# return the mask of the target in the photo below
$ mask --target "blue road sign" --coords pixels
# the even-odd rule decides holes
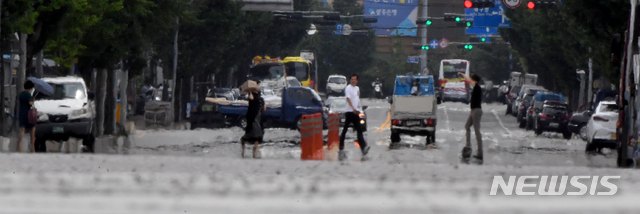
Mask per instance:
[[[502,0],[494,0],[496,6],[492,8],[479,8],[465,9],[466,19],[469,20],[473,20],[473,27],[483,27],[506,28],[511,28],[511,24],[505,15],[506,7],[502,4]]]
[[[470,27],[465,30],[466,35],[467,34],[486,35],[491,35],[498,34],[498,32],[497,28],[479,27]]]
[[[417,56],[408,56],[407,64],[408,63],[412,63],[416,64],[419,63],[419,57]]]
[[[375,35],[388,35],[417,36],[416,15],[418,12],[418,8],[419,0],[364,0],[364,15],[370,16],[374,16],[378,18],[377,22],[369,25],[376,30]]]
[[[335,27],[335,34],[338,35],[342,35],[343,33],[344,24],[336,24]]]
[[[435,40],[432,40],[429,44],[430,48],[435,49],[437,49],[439,46],[439,41],[434,39]]]

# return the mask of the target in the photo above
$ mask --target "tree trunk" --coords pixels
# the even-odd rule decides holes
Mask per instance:
[[[120,103],[121,107],[120,112],[120,124],[124,126],[126,122],[126,117],[129,112],[127,110],[128,102],[127,95],[128,89],[127,91],[128,83],[128,70],[124,70],[121,72],[120,81]]]
[[[101,69],[101,70],[98,74],[97,83],[97,87],[98,93],[96,94],[97,100],[97,104],[96,108],[97,112],[97,122],[96,120],[97,126],[97,136],[101,136],[104,134],[105,108],[105,101],[107,89],[107,69]]]
[[[4,56],[3,56],[1,61],[0,64],[0,84],[1,82],[0,89],[0,95],[2,96],[0,99],[0,107],[4,109],[5,103],[4,98],[6,97],[4,93],[5,93],[4,87],[5,83],[5,72],[6,74],[4,67]],[[0,124],[2,136],[7,136],[8,133],[4,133],[5,128],[4,126],[4,122]],[[2,10],[1,8],[3,0],[0,0],[0,26],[1,26]],[[0,113],[0,121],[5,121],[5,115],[4,113]],[[4,55],[4,51],[2,45],[0,45],[0,55]],[[1,27],[0,29],[0,35],[2,35],[1,31]],[[0,36],[0,41],[2,41],[1,37]]]
[[[40,78],[44,77],[43,76],[43,51],[41,50],[37,55],[36,61],[35,64],[35,69],[36,67],[35,77]]]
[[[116,91],[117,87],[116,86],[116,71],[110,69],[107,74],[107,85],[106,89],[107,91],[106,95],[105,114],[105,128],[104,134],[108,135],[110,134],[114,134],[115,130],[116,122],[117,102]]]

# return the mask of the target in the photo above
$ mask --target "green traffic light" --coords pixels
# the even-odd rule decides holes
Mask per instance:
[[[432,23],[432,21],[431,20],[427,20],[426,23],[426,25],[431,25]]]
[[[483,37],[482,39],[481,37],[481,41],[484,42],[487,40]]]
[[[469,27],[471,26],[471,22],[466,22],[466,26]]]
[[[429,46],[422,46],[423,51],[424,50],[428,50],[429,48]]]
[[[461,21],[461,18],[460,17],[456,17],[455,20],[457,22]]]
[[[467,49],[471,50],[473,47],[473,45],[469,45],[469,48]]]

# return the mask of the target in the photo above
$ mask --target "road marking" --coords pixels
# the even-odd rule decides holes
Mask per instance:
[[[492,112],[498,121],[499,123],[502,127],[506,131],[508,135],[511,135],[510,131],[506,128],[501,120],[498,115],[496,111],[494,110],[492,110]]]
[[[449,120],[447,108],[444,108],[445,117],[446,121],[446,126],[447,130],[451,130],[450,125],[450,120]]]
[[[146,132],[143,132],[137,135],[139,136],[136,137],[140,138],[146,135]]]
[[[373,131],[375,133],[384,131],[386,129],[390,128],[390,113],[388,113],[386,121],[377,129]]]

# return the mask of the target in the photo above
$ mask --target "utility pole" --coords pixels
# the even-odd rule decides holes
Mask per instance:
[[[427,67],[427,50],[422,48],[420,58],[421,58],[421,62],[420,71],[417,73],[421,73],[423,69]],[[423,46],[423,47],[428,45],[427,42],[427,25],[422,25],[421,45]],[[422,18],[427,21],[428,15],[428,10],[427,3],[428,5],[428,0],[422,0]],[[428,69],[427,68],[427,74],[425,75],[429,75]]]
[[[176,118],[175,115],[175,110],[172,108],[175,108],[176,96],[175,96],[177,89],[176,90],[177,74],[178,53],[178,43],[179,29],[180,27],[179,22],[179,18],[177,18],[176,23],[176,30],[174,40],[174,48],[173,69],[173,77],[171,85],[172,92],[171,103],[171,113],[172,117],[171,118],[174,122]]]
[[[592,106],[593,98],[593,76],[592,63],[592,59],[590,56],[588,63],[589,74],[588,87],[588,96],[587,98],[589,107]],[[591,48],[589,48],[589,52],[591,53]]]

